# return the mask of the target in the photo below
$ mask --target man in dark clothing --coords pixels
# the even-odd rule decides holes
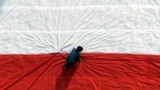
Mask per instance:
[[[65,70],[69,68],[74,64],[76,64],[79,60],[80,62],[80,53],[83,49],[83,47],[79,46],[78,45],[77,49],[73,48],[69,55],[67,56],[66,61],[67,61],[64,67],[64,71]]]

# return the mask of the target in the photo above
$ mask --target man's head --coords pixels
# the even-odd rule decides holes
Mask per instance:
[[[83,51],[83,47],[79,46],[78,46],[76,50],[79,52]]]

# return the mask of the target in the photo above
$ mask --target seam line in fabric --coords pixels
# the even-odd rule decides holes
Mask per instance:
[[[5,32],[10,33],[66,33],[79,32],[110,32],[119,31],[132,32],[152,32],[152,31],[156,32],[160,32],[160,30],[119,30],[115,29],[117,30],[77,30],[73,31],[75,30],[71,31],[73,30],[67,31],[46,31],[42,30],[44,31],[38,30],[0,30],[0,33],[7,33]]]
[[[55,7],[57,6],[52,7],[48,7],[47,5],[47,7],[43,6],[4,6],[0,8],[6,9],[10,8],[19,9],[47,9],[60,10],[75,9],[80,9],[95,8],[149,8],[160,9],[160,7],[157,5],[87,5],[83,6],[59,6]]]

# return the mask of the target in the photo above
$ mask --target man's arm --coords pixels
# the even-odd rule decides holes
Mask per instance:
[[[79,61],[80,62],[82,62],[81,58]]]
[[[80,57],[77,57],[76,59],[77,63],[78,61],[81,62],[82,61]]]

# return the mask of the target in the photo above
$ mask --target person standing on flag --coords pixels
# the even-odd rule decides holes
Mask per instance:
[[[80,52],[84,51],[83,50],[83,47],[79,46],[78,45],[77,49],[73,48],[69,55],[67,56],[66,60],[66,64],[65,64],[63,69],[65,70],[69,69],[72,65],[77,63],[79,61],[80,63]]]

